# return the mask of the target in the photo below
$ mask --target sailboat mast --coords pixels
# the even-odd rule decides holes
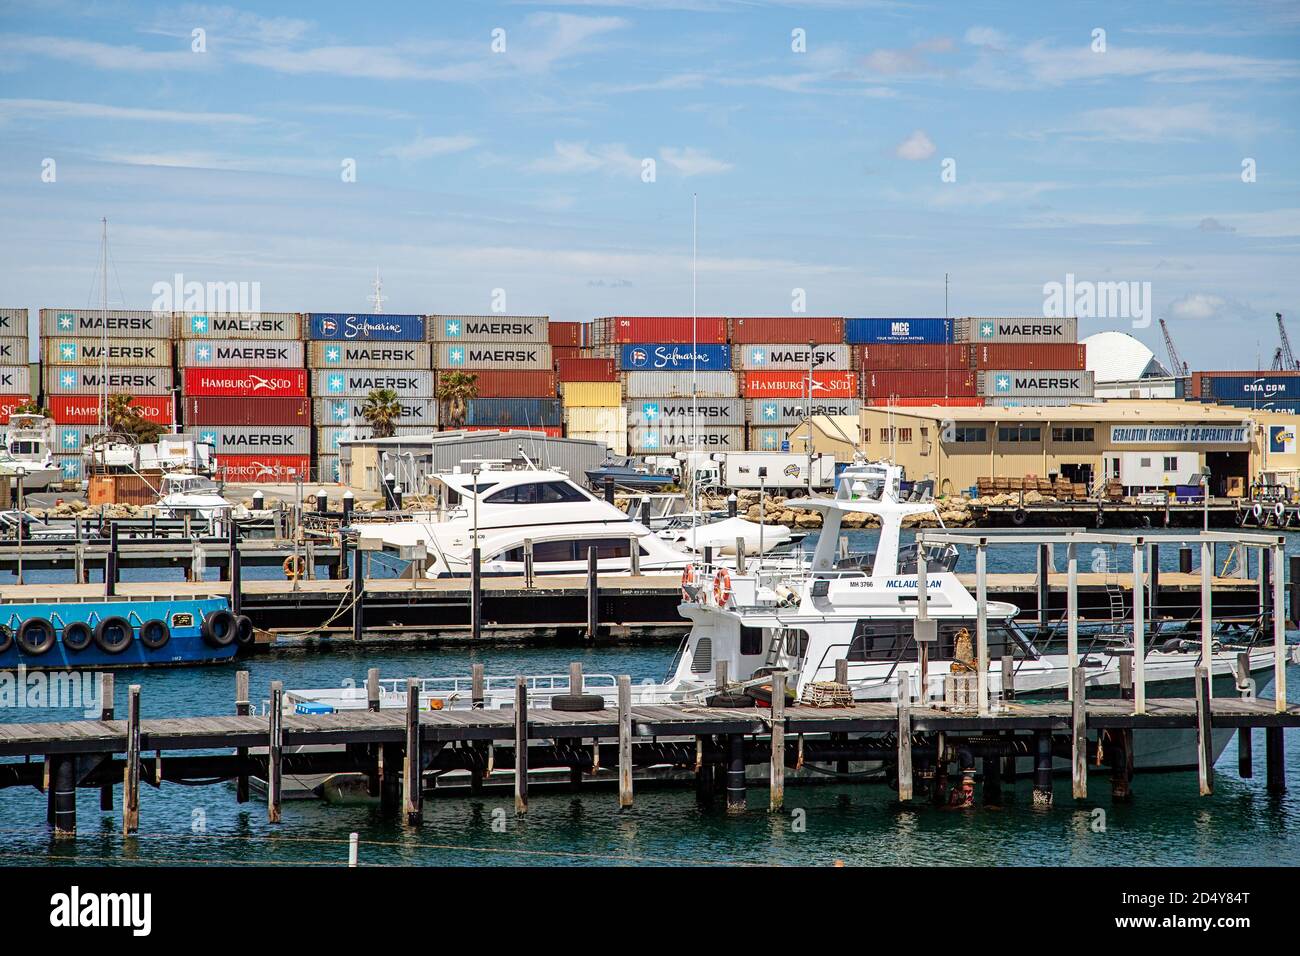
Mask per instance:
[[[697,302],[697,213],[698,207],[697,194],[693,193],[692,198],[692,378],[691,383],[692,405],[691,425],[692,431],[692,461],[698,457],[699,445],[699,428],[697,375],[698,355]],[[700,507],[698,483],[695,479],[695,465],[690,464],[691,485],[695,515],[692,522],[692,549],[697,545],[697,530],[700,520]]]
[[[100,291],[101,345],[99,368],[99,423],[102,430],[107,430],[107,400],[108,396],[107,381],[107,317],[108,283],[107,273],[108,261],[107,238],[107,218],[101,217],[101,287]]]

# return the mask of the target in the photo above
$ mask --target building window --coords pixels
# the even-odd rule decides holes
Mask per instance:
[[[1163,461],[1163,470],[1167,472],[1174,472],[1178,470],[1178,458],[1175,456],[1164,456]]]
[[[871,430],[865,427],[861,429],[861,440],[863,444],[868,444],[871,440]]]
[[[898,440],[899,443],[911,443],[913,436],[913,429],[908,427],[898,429],[899,435]]]
[[[1093,442],[1095,434],[1094,427],[1062,427],[1052,429],[1052,438],[1054,442]]]
[[[1149,457],[1140,458],[1140,468],[1150,468],[1152,465],[1152,459]]]
[[[956,427],[954,431],[954,442],[961,443],[982,443],[987,441],[987,431],[986,427],[966,426],[964,427]]]
[[[1001,443],[1032,443],[1041,441],[1041,428],[1037,426],[1003,426],[998,429],[998,438]]]

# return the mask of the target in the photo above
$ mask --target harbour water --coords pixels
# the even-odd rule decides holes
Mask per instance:
[[[1276,798],[1265,793],[1262,761],[1263,733],[1255,732],[1256,777],[1238,777],[1235,741],[1217,762],[1215,795],[1198,797],[1195,773],[1139,775],[1131,804],[1112,804],[1104,772],[1094,773],[1087,802],[1072,800],[1068,778],[1056,780],[1056,806],[1046,810],[1032,806],[1027,779],[1004,789],[1004,805],[959,810],[898,802],[882,784],[790,786],[781,814],[768,814],[766,788],[751,789],[751,812],[729,816],[720,802],[702,808],[691,789],[639,789],[633,807],[620,811],[613,791],[533,792],[527,816],[515,817],[509,793],[426,800],[424,826],[412,831],[368,806],[335,806],[316,801],[287,801],[281,825],[270,826],[256,792],[250,804],[236,804],[232,785],[141,787],[141,832],[127,841],[120,834],[120,811],[99,812],[97,792],[79,791],[77,839],[54,841],[44,823],[44,795],[30,788],[0,790],[0,859],[12,864],[279,864],[344,865],[349,832],[360,833],[362,864],[578,866],[582,865],[761,864],[806,865],[962,864],[971,865],[1272,865],[1300,863],[1300,735],[1286,735],[1289,793]],[[628,647],[356,648],[341,643],[333,648],[274,652],[247,660],[255,706],[266,696],[271,679],[290,687],[329,686],[363,678],[367,667],[379,666],[383,677],[465,675],[477,661],[491,674],[564,673],[569,662],[578,659],[587,673],[628,673],[635,680],[663,678],[675,648],[671,643]],[[232,713],[235,667],[219,666],[116,673],[119,713],[129,683],[141,684],[144,717]],[[83,719],[77,710],[0,708],[0,721]],[[990,554],[991,571],[1030,570],[1033,556],[1021,548],[995,548]],[[1292,700],[1300,699],[1300,667],[1288,674]],[[1176,549],[1161,549],[1162,568],[1177,569]],[[1300,553],[1300,538],[1290,539],[1287,553]],[[958,570],[970,570],[973,559],[964,554]],[[1125,558],[1123,547],[1107,560]]]

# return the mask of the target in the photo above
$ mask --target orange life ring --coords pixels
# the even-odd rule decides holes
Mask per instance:
[[[287,580],[294,580],[302,577],[306,574],[307,568],[306,558],[300,555],[287,557],[282,564],[282,570]]]
[[[693,600],[693,596],[688,589],[692,588],[696,582],[696,573],[693,563],[687,565],[683,572],[681,580],[681,591],[684,599],[688,601]]]
[[[714,576],[714,597],[718,607],[726,607],[733,594],[731,578],[726,568],[720,568]]]

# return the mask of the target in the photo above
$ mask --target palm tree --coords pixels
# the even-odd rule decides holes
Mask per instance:
[[[396,425],[402,414],[402,404],[396,391],[392,389],[371,390],[361,410],[361,415],[372,428],[373,438],[384,438],[394,436]]]
[[[477,397],[478,391],[477,374],[459,371],[447,371],[440,374],[437,389],[437,397],[446,409],[445,422],[448,426],[459,427],[464,425],[468,410],[468,401]]]
[[[12,409],[12,413],[23,414],[37,414],[48,418],[51,414],[48,408],[39,404],[35,399],[30,399]]]
[[[110,431],[124,433],[133,437],[140,444],[151,444],[157,441],[163,430],[162,425],[148,421],[141,416],[139,408],[132,404],[134,396],[122,394],[108,396],[107,415],[107,424]]]

